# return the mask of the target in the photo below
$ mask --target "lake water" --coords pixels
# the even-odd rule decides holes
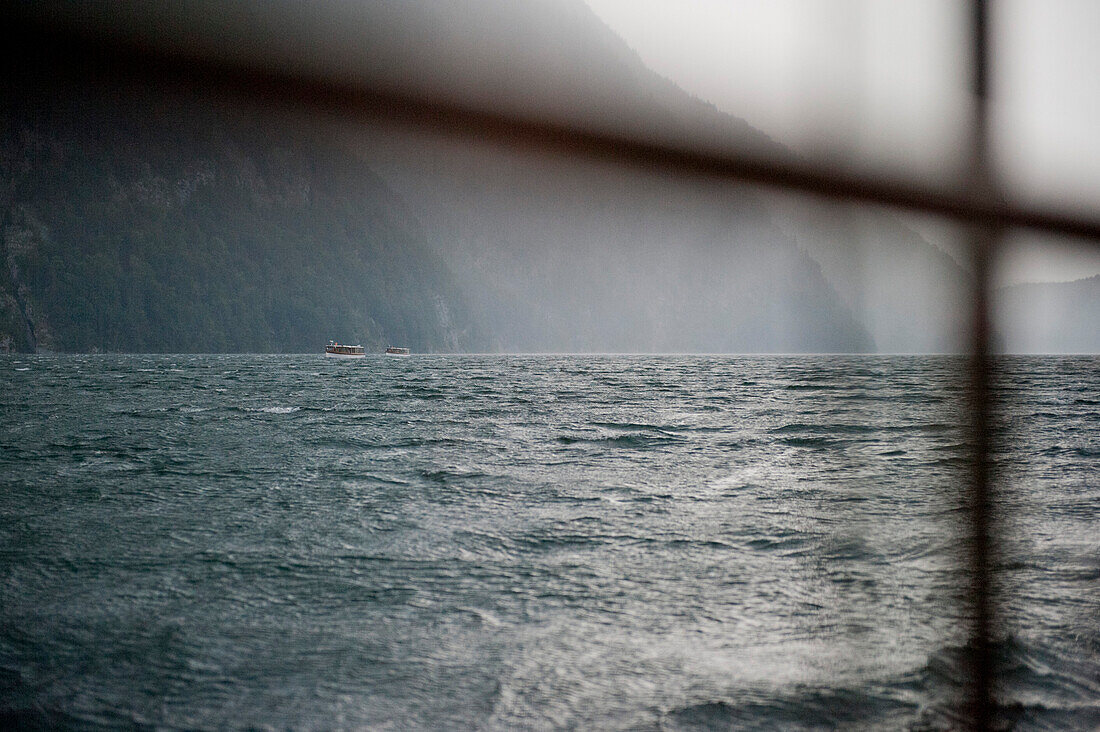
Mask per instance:
[[[418,356],[336,362],[310,356],[0,356],[0,723],[58,727],[473,729],[602,729],[949,728],[956,724],[964,653],[959,493],[965,476],[961,360],[945,357]],[[998,456],[1003,554],[997,650],[1001,668],[1001,716],[1021,729],[1096,728],[1100,718],[1100,358],[1006,358],[999,388],[1006,446]]]

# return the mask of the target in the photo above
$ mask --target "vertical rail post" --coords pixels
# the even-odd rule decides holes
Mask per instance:
[[[976,221],[971,228],[971,254],[974,277],[971,332],[970,391],[971,471],[967,493],[969,587],[970,635],[968,644],[969,680],[967,717],[972,729],[984,731],[992,728],[995,709],[995,660],[992,631],[995,622],[992,472],[991,452],[994,446],[994,425],[992,341],[990,302],[993,259],[1000,235],[1000,224],[988,221]],[[996,195],[996,185],[989,159],[989,5],[987,0],[972,0],[972,51],[973,97],[971,190],[978,196],[991,201]]]

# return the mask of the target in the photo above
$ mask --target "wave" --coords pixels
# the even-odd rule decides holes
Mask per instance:
[[[580,445],[599,446],[632,449],[648,449],[683,442],[684,438],[676,435],[639,433],[612,436],[598,437],[583,437],[572,435],[561,435],[556,438],[557,442],[566,445]]]
[[[703,701],[672,709],[661,714],[661,728],[681,732],[742,729],[812,729],[857,728],[911,716],[919,709],[918,704],[897,694],[865,688],[850,689],[804,687],[774,692],[750,691],[743,700],[719,700]]]
[[[834,447],[840,444],[836,441],[825,437],[786,437],[781,440],[784,444],[793,447],[818,448],[825,448]]]
[[[857,686],[796,685],[777,689],[746,688],[720,697],[686,703],[659,712],[661,729],[683,731],[726,729],[822,729],[849,728],[947,730],[971,727],[966,704],[971,652],[969,646],[946,646],[932,653],[923,667],[890,678],[868,679]],[[1060,651],[1032,646],[1015,638],[1005,638],[993,645],[1000,681],[991,721],[993,729],[1095,729],[1100,720],[1100,666]]]
[[[671,436],[678,436],[677,433],[715,433],[728,431],[730,427],[726,425],[694,425],[681,423],[656,424],[636,422],[609,422],[598,421],[588,423],[594,427],[619,430],[650,431]]]
[[[1094,728],[1100,721],[1100,663],[1066,649],[1037,645],[1015,636],[1006,636],[993,643],[992,652],[999,683],[994,713],[994,729],[1017,726],[1036,729]],[[918,685],[934,692],[938,701],[927,708],[923,716],[923,722],[958,724],[961,720],[959,700],[967,689],[974,648],[968,644],[945,646],[933,653],[924,666],[914,675]]]
[[[424,478],[439,485],[451,485],[460,482],[483,479],[492,477],[490,474],[479,470],[475,468],[442,468],[438,469],[420,470],[419,475]]]
[[[775,552],[785,554],[806,548],[809,539],[805,536],[791,535],[792,536],[764,537],[750,540],[744,544],[747,547],[756,551]]]
[[[288,414],[297,412],[301,410],[301,407],[295,406],[270,406],[257,408],[249,407],[241,407],[240,409],[245,412],[254,413],[279,414]]]

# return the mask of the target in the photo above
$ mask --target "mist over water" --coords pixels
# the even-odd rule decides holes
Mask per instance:
[[[963,470],[961,360],[943,357],[459,356],[331,362],[313,356],[29,356],[0,358],[0,708],[6,723],[88,726],[494,729],[591,728],[669,729],[953,726],[963,671],[958,493]],[[1008,445],[997,461],[1005,485],[1004,617],[997,640],[1003,676],[1001,715],[1023,729],[1084,728],[1100,724],[1095,442],[1100,396],[1096,358],[1043,358],[1004,360],[1001,401]]]

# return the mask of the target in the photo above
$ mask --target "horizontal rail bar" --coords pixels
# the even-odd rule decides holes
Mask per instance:
[[[213,93],[231,93],[247,98],[279,101],[346,116],[378,118],[622,164],[759,185],[836,200],[883,205],[985,225],[1020,227],[1092,240],[1100,246],[1100,218],[990,200],[970,191],[948,192],[910,181],[839,172],[829,167],[742,154],[735,150],[710,151],[663,141],[647,141],[626,135],[592,130],[575,125],[496,112],[331,77],[302,75],[274,66],[190,56],[174,50],[78,33],[16,18],[6,26],[4,54],[9,85],[13,74],[45,71],[155,78],[159,82],[189,82]]]

